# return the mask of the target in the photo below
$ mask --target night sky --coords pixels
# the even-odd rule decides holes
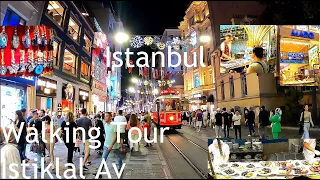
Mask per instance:
[[[126,32],[132,35],[162,35],[165,29],[172,28],[178,28],[180,21],[182,21],[186,11],[191,1],[175,1],[120,1],[112,2],[112,6],[117,16],[120,16],[120,18],[123,23],[124,28]],[[123,65],[122,76],[122,96],[125,96],[124,90],[129,87],[131,82],[130,79],[133,76],[138,77],[138,68],[133,68],[133,74],[129,74],[127,68],[126,70]],[[138,49],[130,48],[131,52],[144,51],[149,53],[153,52],[151,48],[147,46]],[[135,61],[140,56],[132,56],[131,60]],[[131,45],[126,44],[127,48]]]

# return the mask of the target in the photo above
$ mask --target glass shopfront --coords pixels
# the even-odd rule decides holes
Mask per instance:
[[[23,87],[17,86],[11,86],[1,85],[1,124],[2,126],[6,126],[10,124],[10,119],[14,120],[15,118],[15,111],[20,109],[25,108],[26,104],[25,91]]]
[[[39,109],[43,109],[52,111],[56,111],[57,106],[56,95],[57,84],[56,81],[51,80],[44,78],[39,78],[37,81],[37,85],[36,108]]]
[[[317,68],[319,65],[319,31],[318,26],[280,26],[280,34],[281,38],[280,43],[280,84],[286,86],[294,85],[313,86],[316,84],[316,77]]]

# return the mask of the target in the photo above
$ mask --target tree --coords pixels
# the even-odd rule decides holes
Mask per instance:
[[[300,113],[302,112],[303,106],[300,102],[303,97],[303,92],[296,87],[289,87],[287,92],[285,94],[285,100],[286,110],[283,115],[283,118],[284,122],[289,124],[290,125],[297,125],[298,121],[299,123]]]

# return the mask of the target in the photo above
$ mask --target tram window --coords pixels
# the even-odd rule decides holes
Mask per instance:
[[[173,100],[172,103],[172,110],[176,110],[176,100]]]

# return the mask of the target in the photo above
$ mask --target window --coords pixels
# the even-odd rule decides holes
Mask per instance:
[[[221,81],[221,96],[223,101],[225,98],[224,87],[224,83],[225,82]]]
[[[83,78],[89,81],[90,79],[90,65],[83,60],[81,62],[81,78]]]
[[[211,65],[211,61],[210,48],[208,48],[207,51],[207,66],[210,66]]]
[[[213,82],[213,78],[212,80],[213,76],[212,78],[212,72],[211,70],[209,74],[210,78],[210,84],[214,83]]]
[[[86,34],[85,33],[84,38],[85,43],[84,47],[87,52],[91,53],[91,44],[92,46],[91,38],[90,40]]]
[[[8,8],[6,12],[5,17],[4,17],[2,25],[5,26],[13,26],[24,25],[22,26],[26,25],[26,20],[25,20],[22,18],[16,13],[12,10]]]
[[[229,81],[230,87],[230,97],[233,98],[234,98],[235,94],[234,96],[234,79],[232,78],[231,80],[231,77]]]
[[[68,28],[68,32],[71,37],[76,41],[79,42],[80,27],[72,17],[70,17]]]
[[[57,1],[49,1],[49,3],[47,9],[47,14],[55,21],[61,26],[62,26],[62,24],[64,17],[65,8]]]
[[[206,85],[206,73],[204,71],[203,76],[203,85]]]
[[[193,16],[190,20],[189,25],[190,26],[194,25],[194,18]]]
[[[70,52],[69,50],[65,49],[64,54],[64,56],[63,69],[75,75],[76,75],[76,66],[77,60],[76,62],[77,58],[76,55]]]
[[[206,16],[205,8],[202,13],[203,20],[205,20]]]
[[[56,40],[54,40],[53,43],[53,52],[52,57],[53,55],[54,66],[59,66],[59,61],[58,56],[60,48],[60,42],[59,42]]]
[[[246,74],[242,74],[241,77],[241,83],[242,91],[242,95],[245,96],[247,95],[247,83]]]

